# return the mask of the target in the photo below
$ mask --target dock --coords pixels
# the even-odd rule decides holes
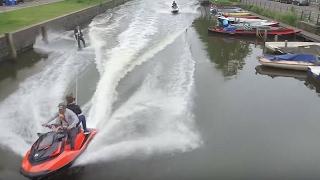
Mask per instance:
[[[279,49],[287,47],[289,48],[293,48],[305,46],[320,46],[320,43],[316,42],[265,42],[265,47],[270,50],[273,51],[277,51]]]

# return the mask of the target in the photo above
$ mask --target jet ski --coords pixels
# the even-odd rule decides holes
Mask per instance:
[[[179,12],[179,10],[178,6],[172,6],[172,8],[171,12],[174,13],[174,14]]]
[[[91,132],[88,134],[84,134],[83,130],[79,129],[77,135],[75,139],[74,149],[71,151],[70,145],[67,141],[67,134],[65,130],[57,128],[57,125],[47,125],[52,131],[42,134],[38,134],[39,137],[36,141],[32,146],[30,150],[28,150],[23,159],[20,171],[23,175],[31,179],[37,179],[49,176],[51,174],[65,167],[70,166],[81,153],[85,150],[89,143],[97,133],[97,129],[87,129]]]

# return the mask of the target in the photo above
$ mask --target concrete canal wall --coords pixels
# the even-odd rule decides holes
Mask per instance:
[[[108,9],[113,7],[124,3],[129,0],[110,0],[110,1],[81,10],[52,19],[38,24],[33,25],[17,31],[13,32],[0,36],[0,62],[7,59],[11,59],[14,54],[11,49],[14,48],[17,54],[24,52],[27,50],[32,49],[32,47],[35,42],[36,37],[42,33],[45,34],[47,30],[69,30],[73,29],[77,25],[84,25],[91,21],[95,16],[104,12]]]

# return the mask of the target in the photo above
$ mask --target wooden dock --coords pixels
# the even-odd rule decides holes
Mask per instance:
[[[270,50],[272,51],[276,51],[278,49],[286,47],[291,48],[303,46],[314,46],[312,45],[320,46],[320,43],[316,42],[265,42],[265,47]]]

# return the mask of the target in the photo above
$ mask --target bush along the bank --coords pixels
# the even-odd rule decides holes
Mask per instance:
[[[298,19],[298,18],[295,14],[293,9],[289,10],[291,11],[283,12],[275,12],[268,9],[264,9],[260,7],[253,5],[245,5],[245,9],[270,18],[275,19],[284,23],[288,24],[292,26],[296,26]]]

